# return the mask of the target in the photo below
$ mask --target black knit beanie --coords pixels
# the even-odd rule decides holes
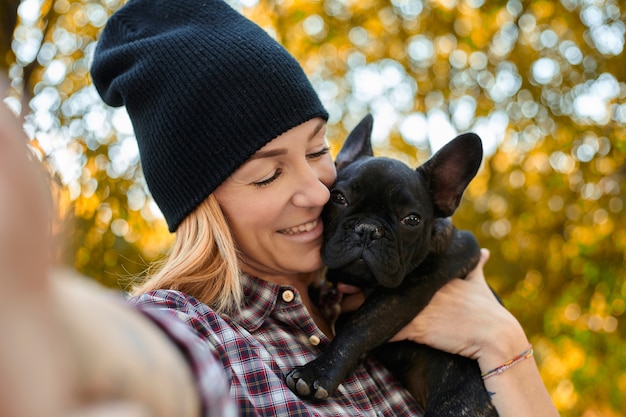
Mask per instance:
[[[298,62],[280,45],[263,30],[221,0],[131,0],[109,19],[98,41],[91,70],[93,81],[103,100],[112,107],[125,105],[133,125],[139,148],[142,167],[150,192],[166,219],[170,231],[175,231],[181,221],[256,151],[275,137],[315,117],[327,120],[328,115]]]

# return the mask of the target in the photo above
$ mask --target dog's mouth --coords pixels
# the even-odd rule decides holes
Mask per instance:
[[[358,259],[334,268],[330,268],[327,277],[331,282],[342,282],[346,284],[353,285],[362,288],[371,288],[379,285],[371,270],[363,259]]]
[[[392,288],[398,286],[402,281],[404,275],[397,264],[392,265],[383,266],[375,259],[381,255],[367,251],[360,250],[352,253],[353,256],[345,256],[340,260],[334,256],[324,256],[324,251],[322,257],[328,267],[335,270],[336,279],[348,284],[354,285],[363,288],[368,288],[380,286]]]
[[[368,287],[381,286],[391,288],[400,285],[404,277],[404,264],[399,255],[400,251],[399,243],[395,239],[396,235],[390,228],[385,226],[384,221],[379,219],[360,216],[355,216],[333,225],[335,227],[324,229],[327,233],[326,238],[322,246],[322,259],[328,268],[337,270],[347,278],[339,280],[346,282],[348,278],[351,284],[361,287]]]

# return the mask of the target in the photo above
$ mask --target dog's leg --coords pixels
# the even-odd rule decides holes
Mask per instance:
[[[362,306],[349,317],[339,332],[326,349],[318,358],[304,366],[296,368],[288,373],[286,378],[288,386],[301,397],[323,399],[327,398],[354,369],[364,355],[387,341],[396,334],[418,314],[428,303],[437,290],[452,278],[465,276],[477,263],[480,255],[480,247],[471,233],[454,230],[453,244],[443,253],[430,255],[417,269],[410,274],[399,287],[378,289],[370,294]]]
[[[480,417],[498,417],[486,390],[476,361],[463,357],[436,350],[427,346],[405,341],[401,342],[385,344],[377,348],[374,352],[378,360],[382,362],[400,381],[426,410],[425,417],[453,417],[465,415]],[[448,265],[435,268],[431,274],[452,274]],[[431,266],[437,264],[432,259],[452,259],[449,251],[441,257],[430,258]],[[459,253],[463,250],[459,243],[465,240],[456,238],[454,251]],[[464,276],[469,270],[469,265],[459,276]]]
[[[299,395],[306,398],[325,399],[334,391],[347,375],[351,373],[365,354],[386,341],[394,335],[420,311],[429,301],[435,291],[423,292],[410,285],[403,285],[394,289],[382,289],[371,294],[363,305],[351,315],[325,351],[315,360],[301,367],[296,368],[287,374],[287,383],[290,388]]]

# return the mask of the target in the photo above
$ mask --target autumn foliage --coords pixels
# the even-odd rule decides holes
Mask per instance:
[[[330,0],[310,1],[288,0],[233,3],[282,42],[302,63],[331,114],[328,137],[336,150],[350,128],[369,111],[375,116],[375,152],[398,157],[415,167],[458,132],[475,131],[485,140],[486,160],[453,220],[459,227],[471,230],[492,254],[487,270],[489,282],[523,324],[533,342],[542,375],[562,416],[621,416],[626,392],[626,193],[626,81],[625,26],[626,6],[617,0],[522,1],[518,0]],[[118,0],[44,0],[40,10],[35,0],[25,0],[20,7],[20,19],[12,36],[12,51],[3,40],[3,63],[13,82],[7,102],[25,116],[33,146],[50,165],[60,185],[59,194],[69,246],[63,255],[81,271],[108,286],[123,288],[166,250],[172,239],[143,182],[131,126],[124,111],[103,106],[89,80],[88,69],[94,43],[108,16],[123,3]],[[3,22],[16,7],[16,1],[4,1]],[[3,39],[11,36],[3,26]]]

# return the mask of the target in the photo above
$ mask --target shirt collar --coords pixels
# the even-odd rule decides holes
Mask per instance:
[[[294,288],[286,285],[278,285],[253,276],[241,274],[241,284],[243,289],[244,295],[243,305],[239,312],[231,315],[230,319],[250,332],[257,330],[271,313],[275,310],[278,298],[284,291],[291,291],[295,296],[293,303],[300,303],[300,296]]]

